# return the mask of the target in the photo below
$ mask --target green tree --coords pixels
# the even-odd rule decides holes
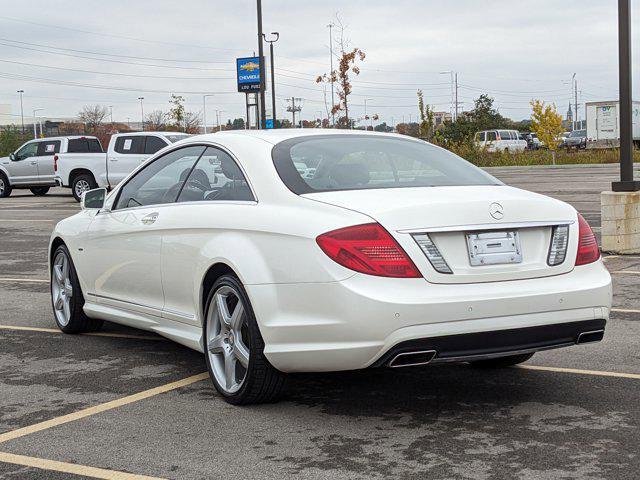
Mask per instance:
[[[419,129],[419,137],[430,142],[434,133],[434,113],[430,105],[425,104],[422,90],[417,90],[418,102],[418,106],[420,118]]]
[[[171,120],[173,121],[173,126],[178,130],[182,130],[184,127],[185,116],[184,99],[181,95],[172,94],[169,100],[171,107],[167,116]]]
[[[557,111],[555,104],[549,105],[542,101],[538,100],[532,100],[531,130],[536,133],[541,142],[552,152],[552,161],[555,166],[556,153],[561,143],[560,137],[564,130],[562,123],[562,117]]]
[[[29,135],[23,135],[18,127],[12,125],[0,129],[0,157],[7,156],[15,151],[16,149],[32,137]]]

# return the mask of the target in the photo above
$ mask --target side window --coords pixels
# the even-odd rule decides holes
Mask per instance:
[[[195,163],[206,147],[201,146],[193,146],[179,149],[162,156],[141,170],[126,183],[120,191],[116,202],[115,209],[129,208],[139,206],[171,203],[175,201],[183,185]]]
[[[42,141],[38,143],[38,147],[37,156],[50,156],[60,152],[61,141],[58,140],[54,141]]]
[[[496,132],[494,131],[490,131],[486,133],[487,137],[487,141],[494,141],[497,139]]]
[[[117,138],[116,143],[114,149],[116,153],[123,154],[143,154],[144,150],[145,136],[123,136]]]
[[[478,136],[478,141],[480,142],[484,142],[485,140],[485,132],[480,132],[476,135]]]
[[[103,153],[102,147],[98,139],[93,138],[76,138],[68,140],[67,153]]]
[[[37,155],[38,147],[38,142],[33,142],[25,145],[16,152],[16,160],[23,160]]]
[[[208,147],[191,172],[178,198],[177,202],[204,201],[251,201],[255,200],[244,175],[234,160],[225,151],[212,147]]]
[[[163,148],[167,146],[167,143],[159,137],[153,136],[147,136],[145,145],[144,154],[154,154]]]

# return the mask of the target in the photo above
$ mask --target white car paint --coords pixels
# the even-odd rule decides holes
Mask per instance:
[[[328,135],[328,140],[345,135],[403,139],[407,142],[421,142],[399,135],[342,131],[292,130],[226,132],[189,138],[147,160],[108,195],[103,210],[87,209],[58,223],[51,237],[52,247],[63,241],[70,250],[86,302],[84,308],[87,315],[155,332],[203,352],[203,279],[213,265],[226,264],[236,273],[248,293],[265,345],[265,356],[273,366],[284,372],[349,370],[370,367],[401,342],[420,339],[608,319],[611,303],[611,279],[601,260],[574,267],[578,241],[577,213],[573,207],[554,199],[502,185],[400,188],[294,194],[282,181],[272,162],[273,147],[297,137]],[[121,188],[148,164],[175,148],[198,144],[214,146],[232,154],[247,179],[256,201],[208,201],[162,204],[112,210]],[[333,261],[317,246],[317,237],[331,230],[378,221],[398,242],[416,266],[422,278],[386,278],[356,272]],[[463,234],[469,231],[511,228],[520,231],[523,263],[470,267]],[[452,276],[438,273],[412,238],[414,232],[429,232],[454,272]],[[570,225],[568,249],[565,262],[552,268],[545,264],[553,224]],[[497,221],[489,215],[490,207],[498,202],[505,215]],[[144,218],[154,218],[151,224],[142,223]]]

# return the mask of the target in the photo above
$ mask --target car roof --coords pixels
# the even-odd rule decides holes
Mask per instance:
[[[253,130],[230,130],[195,136],[190,138],[191,142],[195,139],[207,139],[214,142],[222,140],[225,138],[231,139],[238,138],[238,136],[250,137],[264,141],[274,145],[281,142],[289,139],[312,136],[331,135],[348,135],[346,136],[364,135],[384,137],[392,137],[410,140],[419,140],[414,138],[399,134],[380,132],[375,132],[360,130],[335,129],[303,128],[285,128],[283,129]]]
[[[74,136],[57,136],[53,137],[37,138],[32,139],[28,142],[39,141],[53,141],[66,139],[70,140],[75,139],[84,139],[82,138],[91,139],[97,139],[97,137],[88,135],[76,135]]]
[[[115,135],[122,136],[171,136],[176,135],[185,136],[185,138],[190,135],[183,132],[169,131],[140,131],[138,132],[120,132]]]

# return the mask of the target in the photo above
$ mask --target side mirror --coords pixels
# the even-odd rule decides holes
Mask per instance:
[[[12,161],[16,161],[17,157],[16,157],[15,153],[11,153],[9,156],[10,160]]]
[[[82,195],[80,205],[82,209],[101,209],[104,207],[107,191],[105,188],[99,188],[84,192]]]

